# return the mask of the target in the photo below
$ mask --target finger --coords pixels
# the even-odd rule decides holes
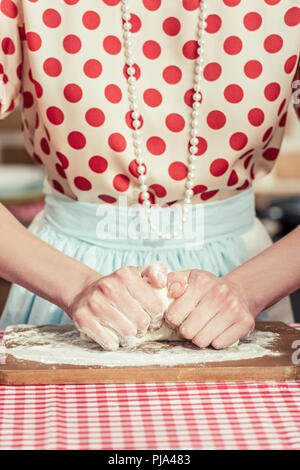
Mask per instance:
[[[98,286],[99,289],[109,303],[115,307],[121,312],[136,326],[138,334],[144,334],[147,330],[150,324],[151,320],[150,316],[137,301],[137,300],[130,295],[124,283],[120,282],[116,276],[110,275],[100,280]],[[100,300],[98,299],[98,304]]]
[[[213,340],[212,345],[215,349],[223,349],[232,345],[238,340],[248,335],[253,328],[252,324],[250,319],[249,323],[245,322],[238,322],[231,326],[215,339]],[[253,322],[254,325],[254,319]]]
[[[88,305],[90,309],[94,314],[98,321],[101,325],[112,329],[120,338],[125,337],[129,337],[136,336],[137,332],[137,327],[126,316],[107,300],[107,298],[99,291],[101,290],[96,290],[88,301]]]
[[[74,319],[74,324],[77,329],[87,335],[97,343],[105,350],[117,350],[119,346],[119,340],[117,335],[116,335],[108,329],[102,326],[93,316],[89,314],[84,315],[82,319],[79,317],[76,322]]]
[[[168,293],[170,297],[174,298],[174,299],[179,297],[184,294],[188,284],[188,272],[186,271],[176,271],[168,274],[167,281]]]
[[[136,300],[146,312],[150,315],[151,319],[155,318],[162,315],[163,311],[163,306],[161,301],[155,293],[155,291],[152,286],[141,277],[137,268],[135,267],[126,267],[118,270],[114,273],[122,282],[125,286],[131,296],[136,299]]]
[[[186,339],[195,339],[198,343],[194,342],[200,347],[205,347],[210,344],[210,341],[216,338],[215,329],[217,328],[218,335],[222,333],[222,324],[226,321],[226,329],[229,325],[228,322],[230,318],[237,320],[239,309],[239,302],[235,299],[228,299],[229,288],[223,284],[221,285],[215,285],[198,304],[195,309],[180,326],[179,331]]]
[[[148,278],[151,285],[156,288],[164,288],[167,284],[167,273],[168,269],[167,267],[163,262],[157,261],[158,262],[153,262],[153,263],[146,267],[142,274],[142,277],[146,276]]]
[[[214,287],[216,282],[213,276],[205,272],[201,272],[196,275],[192,275],[193,271],[199,271],[197,270],[192,270],[189,276],[188,283],[185,293],[170,305],[165,315],[165,320],[168,325],[173,328],[179,326],[192,311],[194,311],[199,301],[204,298],[207,293]]]
[[[212,344],[215,339],[223,333],[231,326],[237,321],[229,315],[228,316],[228,312],[217,312],[211,320],[193,337],[192,342],[196,345],[201,348],[207,347]]]

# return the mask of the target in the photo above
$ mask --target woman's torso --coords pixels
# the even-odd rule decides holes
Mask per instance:
[[[116,203],[119,195],[126,196],[129,204],[137,202],[140,191],[134,157],[122,35],[121,2],[117,0],[53,0],[31,1],[14,2],[19,9],[18,17],[5,16],[5,35],[15,42],[12,31],[14,21],[18,21],[22,44],[22,74],[24,105],[22,117],[25,144],[29,153],[46,168],[50,188],[80,201]],[[193,202],[197,203],[228,198],[251,185],[252,179],[263,176],[271,170],[277,157],[284,132],[285,118],[291,94],[291,83],[296,71],[300,47],[299,16],[299,0],[250,0],[208,0],[208,25],[203,55],[205,64],[199,123],[199,149],[196,161],[196,173]],[[197,38],[198,0],[129,0],[130,10],[133,14],[133,50],[137,73],[137,100],[142,119],[142,149],[146,164],[147,180],[154,202],[162,204],[183,199],[188,156],[188,147]],[[5,56],[8,69],[18,51]]]

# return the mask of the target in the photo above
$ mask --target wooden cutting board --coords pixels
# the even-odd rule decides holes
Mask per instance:
[[[274,332],[278,335],[269,349],[281,353],[275,356],[269,355],[250,359],[234,360],[223,362],[205,362],[186,365],[164,366],[157,365],[139,366],[108,367],[81,365],[59,364],[47,364],[36,361],[22,360],[16,358],[8,352],[10,348],[18,346],[18,334],[14,336],[13,342],[7,334],[6,352],[0,355],[0,383],[7,385],[46,384],[80,384],[103,383],[188,382],[213,382],[252,381],[267,381],[271,380],[280,381],[300,379],[300,332],[280,322],[257,322],[256,330],[264,332]],[[48,325],[34,328],[48,329],[59,332],[74,330],[72,325]],[[170,350],[179,343],[162,343],[159,347]],[[25,347],[30,348],[36,344],[29,340]],[[187,347],[195,347],[189,343]],[[103,351],[99,347],[99,354]]]

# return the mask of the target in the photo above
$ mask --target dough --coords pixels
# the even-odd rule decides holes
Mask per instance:
[[[145,342],[154,341],[165,341],[163,340],[172,341],[186,341],[185,339],[178,335],[176,331],[168,327],[164,321],[162,325],[158,330],[146,333],[143,337],[139,338],[137,337],[129,339],[131,340],[125,345],[132,346],[137,345]],[[163,307],[163,312],[165,313],[169,306],[174,300],[173,298],[169,298],[168,295],[167,287],[159,289],[155,288],[157,294],[162,301]],[[94,342],[94,340],[84,333],[81,332],[80,336],[84,341]],[[239,340],[230,346],[231,348],[239,344]],[[109,333],[113,333],[111,329]],[[116,340],[118,341],[117,335]]]

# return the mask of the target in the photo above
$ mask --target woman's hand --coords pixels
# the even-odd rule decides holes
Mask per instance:
[[[166,286],[167,280],[167,267],[161,263],[156,262],[145,269],[138,267],[130,266],[119,269],[109,275],[98,278],[84,289],[76,298],[67,312],[73,320],[76,327],[100,344],[105,350],[116,350],[120,345],[126,345],[133,338],[137,336],[142,337],[148,330],[160,328],[163,318],[163,313],[162,303],[152,287],[162,288]],[[149,281],[144,280],[142,276],[147,276]]]
[[[254,317],[251,313],[244,293],[241,288],[225,277],[219,278],[208,272],[195,269],[188,272],[173,272],[168,274],[168,287],[169,295],[176,299],[170,306],[165,315],[165,321],[172,329],[177,329],[182,336],[201,348],[211,345],[216,349],[220,349],[230,346],[239,339],[248,335],[254,328]]]

